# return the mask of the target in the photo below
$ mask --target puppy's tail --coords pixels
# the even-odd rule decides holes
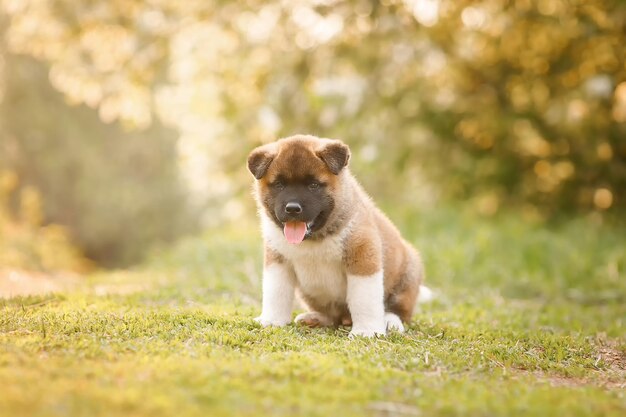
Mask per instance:
[[[433,301],[436,297],[436,295],[430,288],[423,285],[420,285],[417,301],[417,303],[425,303]]]

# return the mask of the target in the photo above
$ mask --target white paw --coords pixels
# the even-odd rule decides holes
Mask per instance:
[[[260,316],[253,319],[263,327],[273,326],[276,327],[281,327],[285,326],[291,322],[290,318],[284,319],[266,318],[262,316]]]
[[[302,313],[296,316],[294,322],[298,324],[302,324],[311,327],[328,327],[334,325],[333,321],[330,317],[318,312],[312,311],[310,312]]]
[[[405,330],[403,324],[401,320],[397,315],[393,313],[387,312],[384,317],[385,321],[385,324],[387,331],[396,331],[402,334]]]
[[[380,324],[360,325],[357,324],[353,325],[351,332],[349,334],[350,337],[357,337],[355,336],[365,337],[369,338],[379,336],[385,336],[386,334],[384,323]]]

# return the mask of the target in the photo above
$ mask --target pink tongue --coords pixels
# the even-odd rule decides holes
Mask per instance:
[[[287,222],[284,226],[284,234],[289,243],[294,244],[298,244],[302,242],[305,236],[307,228],[305,222]]]

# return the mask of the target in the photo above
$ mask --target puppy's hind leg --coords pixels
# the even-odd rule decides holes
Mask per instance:
[[[328,316],[322,313],[314,311],[302,313],[295,317],[294,323],[301,324],[311,327],[330,327],[334,325],[334,321]]]
[[[384,316],[386,329],[388,331],[396,331],[403,334],[405,330],[402,321],[399,316],[394,313],[390,312],[386,312]]]

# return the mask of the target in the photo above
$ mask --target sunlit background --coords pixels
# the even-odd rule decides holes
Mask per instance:
[[[626,4],[621,1],[577,0],[386,0],[380,1],[302,0],[264,1],[157,0],[0,0],[0,267],[84,270],[98,266],[123,266],[139,261],[154,244],[167,244],[184,235],[234,222],[249,225],[255,216],[245,158],[252,147],[298,132],[342,139],[353,148],[352,168],[366,188],[385,209],[435,210],[444,204],[490,217],[512,209],[522,222],[552,222],[570,216],[590,216],[600,223],[620,218],[626,206]]]

